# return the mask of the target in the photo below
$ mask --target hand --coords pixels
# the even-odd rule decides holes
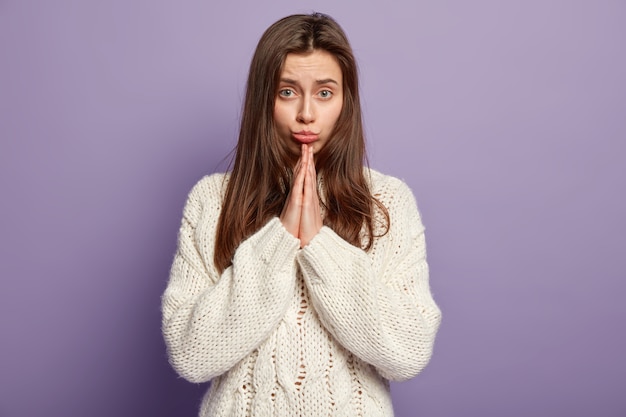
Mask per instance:
[[[319,232],[322,227],[323,223],[321,215],[319,198],[317,192],[317,179],[313,156],[313,148],[308,146],[306,150],[307,155],[303,154],[303,158],[308,158],[307,167],[304,180],[303,200],[302,213],[301,211],[299,238],[301,242],[301,247],[306,246]]]
[[[314,164],[312,147],[303,144],[301,156],[296,165],[294,172],[295,177],[288,197],[280,217],[281,221],[286,229],[294,236],[300,239],[301,247],[306,246],[313,237],[318,233],[322,226],[322,221],[317,192],[316,175]]]
[[[280,219],[284,226],[294,237],[299,238],[300,220],[303,202],[303,191],[306,168],[309,159],[303,159],[301,155],[296,165],[294,171],[294,180],[289,194],[280,216]],[[304,154],[304,147],[307,145],[302,145],[302,154]]]

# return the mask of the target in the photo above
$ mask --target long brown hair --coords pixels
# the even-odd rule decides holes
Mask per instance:
[[[382,234],[386,233],[389,223],[388,211],[372,195],[362,167],[366,162],[364,137],[358,88],[357,65],[346,35],[338,24],[330,17],[319,13],[309,15],[292,15],[279,20],[267,29],[259,41],[251,63],[234,165],[228,182],[217,229],[214,261],[220,273],[231,264],[237,246],[275,216],[279,216],[289,192],[296,160],[293,155],[275,133],[273,114],[278,83],[286,56],[291,53],[301,54],[319,50],[327,51],[334,55],[342,71],[344,96],[343,107],[332,134],[325,146],[316,154],[316,169],[323,177],[322,197],[325,207],[324,223],[351,244],[369,250],[372,245],[376,228],[374,212],[378,208],[385,219]]]

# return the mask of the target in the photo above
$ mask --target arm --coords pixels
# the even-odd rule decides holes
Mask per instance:
[[[240,245],[234,254],[233,264],[219,276],[213,265],[213,254],[215,231],[219,210],[221,180],[215,176],[203,179],[191,192],[186,205],[179,235],[178,247],[171,270],[169,282],[162,298],[162,328],[171,364],[181,376],[193,382],[204,382],[227,371],[262,343],[278,324],[286,310],[295,285],[295,256],[300,242],[288,233],[276,217]]]
[[[347,243],[326,226],[310,243],[299,252],[297,259],[306,280],[314,305],[324,325],[342,345],[364,361],[376,367],[383,377],[394,380],[409,379],[421,371],[430,359],[435,335],[441,320],[440,311],[431,297],[428,281],[428,266],[426,262],[425,243],[422,223],[412,193],[404,183],[394,180],[395,186],[382,201],[389,210],[391,224],[387,235],[377,239],[369,254]]]

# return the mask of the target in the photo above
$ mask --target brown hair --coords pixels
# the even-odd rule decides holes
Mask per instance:
[[[326,211],[324,223],[347,241],[366,250],[371,248],[375,234],[374,209],[379,208],[385,219],[383,235],[389,226],[388,212],[380,202],[372,196],[363,169],[366,158],[358,85],[357,65],[346,35],[338,24],[329,16],[316,13],[311,15],[292,15],[279,20],[267,29],[260,39],[251,62],[234,165],[228,183],[217,229],[214,262],[220,273],[228,267],[240,242],[258,230],[274,216],[279,216],[289,192],[296,160],[285,144],[276,136],[273,118],[274,105],[279,81],[286,56],[291,53],[299,54],[321,49],[333,54],[342,70],[344,98],[342,110],[329,140],[316,155],[316,171],[324,176],[322,193]],[[365,226],[365,235],[360,234]]]

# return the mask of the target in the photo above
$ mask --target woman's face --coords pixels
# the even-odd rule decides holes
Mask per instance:
[[[288,54],[285,60],[276,95],[274,111],[274,121],[280,139],[286,143],[290,150],[299,155],[302,143],[312,146],[315,154],[327,143],[342,109],[343,103],[343,84],[341,68],[332,54],[322,50],[316,50],[305,54]]]

